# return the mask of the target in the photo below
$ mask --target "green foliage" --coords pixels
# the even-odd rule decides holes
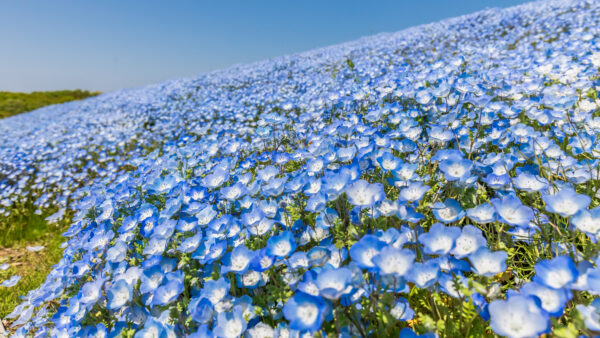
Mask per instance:
[[[44,92],[21,93],[15,92],[0,92],[0,118],[4,118],[22,113],[31,111],[49,105],[63,103],[71,101],[80,100],[98,95],[101,93],[99,92],[92,92],[85,90],[75,89],[77,90],[64,90]]]

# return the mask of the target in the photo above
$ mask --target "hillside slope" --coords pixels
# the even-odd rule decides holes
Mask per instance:
[[[552,331],[565,336],[598,332],[600,263],[596,238],[600,230],[599,133],[600,1],[543,1],[502,10],[494,9],[397,32],[156,85],[104,94],[92,99],[48,107],[0,121],[0,212],[8,218],[17,207],[29,201],[51,222],[70,221],[63,257],[40,288],[30,291],[9,317],[18,335],[32,333],[65,336],[104,334],[179,336],[263,337],[308,334],[355,336],[382,336],[431,332],[447,336],[535,336]]]

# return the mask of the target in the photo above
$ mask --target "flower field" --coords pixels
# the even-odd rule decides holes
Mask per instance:
[[[564,338],[600,334],[600,123],[600,1],[542,1],[501,10],[495,9],[298,54],[135,89],[124,90],[46,108],[0,120],[0,217],[9,220],[28,209],[49,224],[67,224],[62,255],[41,286],[28,292],[8,316],[14,336],[189,337],[477,337],[484,336],[535,337],[545,334]],[[0,289],[14,287],[22,276],[14,275],[0,281]],[[5,225],[4,234],[19,233],[23,230]],[[33,255],[44,247],[28,247]]]

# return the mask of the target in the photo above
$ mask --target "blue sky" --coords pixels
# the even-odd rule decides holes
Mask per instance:
[[[435,0],[357,1],[353,0],[253,1],[231,1],[227,0],[195,1],[176,0],[170,1],[126,1],[114,0],[98,1],[76,0],[30,1],[0,1],[0,90],[21,91],[68,89],[79,88],[106,91],[149,84],[173,78],[193,76],[207,71],[343,42],[382,32],[391,32],[412,26],[473,12],[490,7],[506,7],[526,2],[522,0]]]

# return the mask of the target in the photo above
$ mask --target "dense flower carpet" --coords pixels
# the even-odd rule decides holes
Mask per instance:
[[[63,256],[40,288],[30,291],[7,319],[11,320],[15,336],[202,337],[349,337],[484,336],[533,337],[548,333],[564,337],[600,334],[600,191],[600,1],[543,1],[501,10],[495,9],[344,44],[136,89],[124,90],[81,101],[53,106],[0,121],[0,212],[7,217],[14,203],[31,198],[39,209],[56,208],[48,223],[70,217]]]

